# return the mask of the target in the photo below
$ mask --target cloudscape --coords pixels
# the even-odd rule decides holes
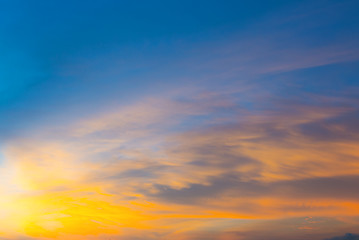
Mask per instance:
[[[198,1],[62,0],[5,0],[0,2],[0,240],[7,240],[322,240],[359,240],[359,2],[355,0],[317,0],[311,1],[251,0]]]

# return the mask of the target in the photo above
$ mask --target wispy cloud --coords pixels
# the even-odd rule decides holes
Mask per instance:
[[[359,179],[359,107],[357,62],[359,58],[359,47],[355,39],[359,34],[352,25],[353,2],[312,1],[283,7],[282,11],[263,17],[239,30],[237,28],[221,37],[197,38],[190,36],[165,41],[144,51],[153,42],[111,47],[107,50],[90,52],[87,47],[70,54],[82,41],[56,49],[51,45],[39,49],[44,61],[51,65],[42,72],[50,73],[51,79],[38,81],[21,99],[12,99],[8,107],[0,109],[1,120],[0,213],[0,234],[3,239],[109,240],[164,239],[186,240],[197,239],[230,240],[237,239],[250,240],[305,239],[356,240],[355,234],[332,238],[346,232],[355,232],[359,222],[359,194],[357,190]],[[14,85],[4,85],[10,96]],[[19,85],[21,89],[34,81],[30,80]],[[32,42],[30,52],[34,52],[38,43]],[[109,33],[115,43],[120,38]],[[99,39],[90,39],[95,43],[102,41],[99,33]],[[110,12],[116,20],[118,12]],[[60,58],[54,60],[50,52]],[[44,39],[54,38],[45,34]],[[21,80],[22,75],[13,75]],[[346,12],[350,17],[343,17]]]
[[[164,238],[171,236],[181,229],[185,232],[190,223],[202,225],[204,220],[194,219],[210,219],[208,227],[215,223],[215,219],[275,219],[291,217],[303,217],[314,214],[334,218],[339,214],[343,216],[356,216],[358,207],[356,185],[359,176],[356,146],[358,142],[354,125],[357,109],[346,105],[318,107],[304,103],[289,103],[279,105],[273,100],[273,106],[260,112],[242,111],[240,100],[227,96],[207,95],[204,102],[201,98],[176,100],[176,97],[145,100],[124,108],[115,109],[111,112],[59,128],[47,128],[35,139],[14,139],[5,150],[6,165],[2,171],[13,171],[8,177],[18,190],[4,189],[8,206],[7,214],[12,214],[14,221],[21,222],[31,236],[41,236],[36,232],[42,232],[45,237],[60,236],[55,232],[66,227],[68,233],[62,236],[66,239],[72,234],[97,233],[127,234],[127,229],[144,229],[142,234],[150,234],[146,228],[155,229]],[[21,201],[25,205],[40,202],[42,208],[26,211],[26,215],[17,207],[16,214],[11,206],[18,206]],[[231,121],[217,117],[225,108],[231,117]],[[74,228],[80,222],[90,227],[80,230]],[[226,233],[229,240],[237,235]],[[162,231],[163,221],[169,222]],[[310,230],[298,225],[299,230]],[[49,210],[41,213],[45,205]]]

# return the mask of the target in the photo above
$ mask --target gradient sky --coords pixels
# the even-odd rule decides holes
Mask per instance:
[[[0,240],[7,240],[221,240],[359,240],[359,2],[355,0],[281,1],[183,0],[179,1],[79,0],[0,0]]]

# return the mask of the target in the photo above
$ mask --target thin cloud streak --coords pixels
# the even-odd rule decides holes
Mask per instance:
[[[79,26],[87,26],[88,22],[96,22],[95,31],[63,36],[66,47],[60,40],[37,49],[39,42],[25,42],[31,47],[25,52],[38,52],[39,62],[49,63],[42,71],[52,77],[36,81],[21,98],[15,98],[31,81],[16,86],[3,84],[13,98],[7,108],[0,109],[1,133],[0,198],[0,235],[5,239],[107,240],[164,239],[187,240],[197,239],[230,240],[239,239],[248,240],[357,239],[355,234],[336,237],[357,230],[359,211],[357,184],[359,180],[359,120],[358,71],[359,47],[355,39],[359,34],[353,26],[353,2],[339,3],[324,1],[283,5],[282,11],[263,16],[250,23],[251,16],[239,18],[251,9],[234,11],[235,19],[228,19],[220,9],[212,14],[231,23],[217,28],[214,23],[197,38],[192,34],[172,35],[181,30],[172,25],[158,25],[158,20],[147,19],[145,25],[135,21],[138,30],[155,24],[157,33],[120,29],[116,24],[125,22],[117,11],[105,10],[110,6],[127,8],[114,2],[103,4],[100,12],[91,3],[84,16],[76,11],[73,29],[66,30],[71,22],[56,24],[60,29],[40,34],[45,39],[54,39],[55,33],[75,33]],[[86,46],[73,52],[86,37],[97,35]],[[199,11],[192,16],[191,24],[206,16]],[[126,44],[126,33],[136,39],[137,43]],[[222,37],[214,37],[212,32],[221,33],[226,26],[230,28]],[[38,23],[44,16],[38,16],[30,24]],[[217,6],[228,10],[229,5],[224,3]],[[167,8],[154,13],[168,14]],[[95,12],[106,19],[93,18]],[[186,19],[171,12],[182,22]],[[250,22],[238,27],[243,19]]]
[[[359,205],[355,182],[359,179],[358,153],[355,149],[358,139],[350,126],[351,121],[346,121],[347,116],[352,120],[358,110],[344,106],[319,108],[304,104],[295,106],[296,113],[289,110],[293,107],[291,103],[254,114],[240,110],[241,105],[234,102],[225,105],[234,117],[232,123],[207,120],[218,116],[217,111],[223,111],[223,106],[215,95],[213,103],[210,98],[205,102],[191,102],[166,99],[143,101],[123,109],[66,127],[56,139],[49,129],[37,140],[15,140],[6,147],[5,158],[14,170],[13,179],[19,189],[18,193],[6,193],[16,199],[27,201],[42,201],[57,213],[49,216],[53,224],[43,226],[42,219],[47,217],[36,211],[38,229],[46,229],[48,237],[54,236],[52,232],[67,225],[66,219],[73,219],[73,204],[86,205],[87,219],[81,220],[82,224],[90,224],[93,233],[105,226],[114,233],[121,234],[125,217],[114,219],[114,215],[105,213],[98,219],[95,206],[106,206],[109,212],[118,211],[137,221],[125,223],[130,228],[159,228],[158,219],[174,222],[169,229],[178,230],[177,219],[207,218],[248,219],[277,219],[289,217],[303,217],[314,214],[335,219],[336,215],[357,216]],[[311,124],[322,125],[331,133],[325,135],[325,140],[318,140],[318,133],[305,131]],[[179,127],[191,119],[206,116],[200,127]],[[69,196],[56,203],[50,200],[64,195]],[[175,233],[169,230],[163,232],[164,239]],[[67,234],[82,234],[74,229]],[[351,136],[344,131],[352,132],[353,137],[341,137]],[[28,232],[31,236],[36,236],[36,232]]]

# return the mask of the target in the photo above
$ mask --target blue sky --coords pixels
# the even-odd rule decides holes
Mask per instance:
[[[2,104],[10,106],[29,109],[29,106],[37,106],[45,112],[50,111],[51,105],[86,105],[95,94],[98,101],[102,98],[116,98],[120,95],[135,95],[147,89],[161,88],[163,84],[171,86],[184,84],[180,78],[195,82],[210,70],[218,74],[228,71],[237,64],[236,60],[243,55],[253,58],[250,68],[256,68],[256,65],[268,64],[268,57],[279,58],[279,65],[286,61],[296,61],[296,54],[307,51],[317,55],[327,52],[334,54],[344,54],[343,58],[352,61],[350,56],[351,47],[356,47],[358,17],[355,10],[355,1],[319,1],[315,2],[259,1],[229,1],[222,3],[215,1],[172,1],[168,3],[158,1],[136,3],[128,1],[92,1],[85,4],[81,1],[57,2],[36,1],[29,3],[18,1],[3,1],[2,47]],[[320,64],[342,62],[341,56],[322,56],[334,59]],[[217,84],[229,80],[224,78],[213,80]],[[215,62],[228,61],[229,66]],[[248,79],[255,73],[245,73]],[[238,81],[238,76],[234,75],[232,81]],[[301,61],[311,61],[301,56]],[[306,68],[305,63],[301,63],[305,65],[295,68]],[[312,67],[313,63],[308,63],[308,67]],[[204,68],[199,70],[196,65]],[[281,58],[284,53],[288,56]]]
[[[359,223],[358,196],[353,193],[359,174],[357,143],[359,138],[357,123],[359,118],[359,18],[357,1],[211,1],[66,1],[5,1],[0,1],[0,155],[4,197],[3,204],[9,207],[2,216],[14,216],[1,237],[12,239],[23,237],[38,239],[83,239],[84,235],[97,239],[233,239],[256,240],[265,235],[270,239],[325,239],[355,231]],[[84,210],[73,207],[73,201],[88,207]],[[106,211],[95,210],[100,204]],[[33,211],[23,206],[36,206]],[[90,226],[80,231],[82,225]],[[62,199],[59,204],[54,198]]]

